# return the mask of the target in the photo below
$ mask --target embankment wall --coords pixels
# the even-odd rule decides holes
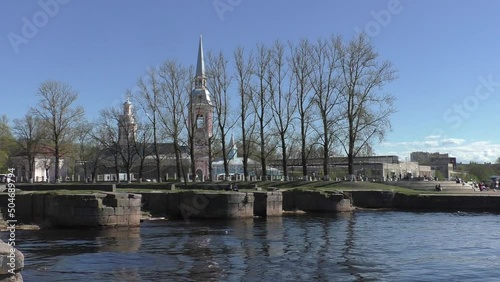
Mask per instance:
[[[136,226],[140,225],[141,211],[141,195],[137,194],[121,193],[105,193],[70,195],[61,195],[46,193],[33,193],[29,194],[17,194],[15,197],[15,213],[9,213],[7,208],[9,203],[9,199],[7,194],[0,194],[0,207],[5,218],[10,219],[16,219],[18,223],[31,224],[35,224],[45,227],[73,227],[104,226]]]
[[[431,194],[409,195],[402,194],[389,191],[346,191],[343,193],[350,198],[354,206],[362,208],[388,208],[404,210],[433,210],[456,211],[463,211],[467,210],[472,211],[500,211],[500,195],[490,194],[479,195],[471,194]]]

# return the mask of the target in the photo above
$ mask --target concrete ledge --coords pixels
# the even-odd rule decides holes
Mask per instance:
[[[468,184],[457,183],[454,181],[408,181],[403,180],[399,181],[384,182],[385,184],[418,190],[424,191],[428,190],[429,191],[434,191],[437,184],[441,186],[440,187],[444,190],[465,191],[472,190],[472,187]]]
[[[283,211],[283,197],[281,192],[254,192],[254,216],[281,216]]]
[[[16,196],[16,219],[19,223],[30,224],[35,224],[45,227],[85,227],[92,226],[96,227],[103,226],[139,226],[141,215],[141,195],[136,194],[118,193],[107,193],[72,195],[59,195],[46,193],[44,194],[26,194]],[[8,194],[0,194],[0,207],[5,211],[8,204]]]
[[[116,188],[125,188],[144,189],[165,190],[175,190],[175,187],[179,184],[177,183],[172,182],[156,183],[141,183],[134,182],[130,183],[118,183],[116,184]]]
[[[173,219],[183,219],[185,220],[202,218],[207,219],[227,219],[253,217],[254,197],[252,193],[232,192],[206,192],[180,191],[182,192],[150,193],[142,193],[143,209],[148,211],[155,215],[159,215],[166,216]]]
[[[224,193],[213,193],[191,192],[179,192],[177,198],[178,202],[171,201],[168,203],[173,205],[174,212],[173,217],[181,218],[187,220],[191,218],[218,219],[228,219],[253,217],[254,197],[252,193],[242,193],[238,192]],[[176,211],[176,207],[178,207],[178,211]]]
[[[362,208],[389,208],[401,210],[426,210],[459,211],[492,211],[496,212],[500,211],[500,193],[480,194],[445,194],[441,193],[431,194],[409,195],[402,194],[389,191],[345,191],[344,193],[350,198],[354,206]]]
[[[345,198],[344,194],[335,192],[306,191],[298,190],[283,191],[283,209],[286,211],[300,210],[308,212],[345,212],[352,211],[353,207],[349,198]]]

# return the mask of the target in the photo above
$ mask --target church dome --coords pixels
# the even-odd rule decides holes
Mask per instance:
[[[194,89],[192,92],[192,100],[193,104],[204,104],[212,106],[211,95],[207,88],[199,88],[198,89]]]

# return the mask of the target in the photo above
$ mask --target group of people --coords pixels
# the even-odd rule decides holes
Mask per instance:
[[[474,191],[477,187],[479,190],[480,191],[489,191],[490,189],[494,191],[495,191],[499,188],[499,184],[498,180],[493,180],[491,184],[488,186],[485,182],[473,183],[473,187]]]
[[[225,189],[225,191],[238,191],[238,187],[237,184],[229,184]]]

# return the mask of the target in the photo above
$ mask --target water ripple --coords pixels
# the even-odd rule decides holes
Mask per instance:
[[[19,249],[26,255],[26,266],[22,276],[27,281],[62,281],[295,281],[495,281],[500,273],[498,267],[500,248],[500,218],[497,214],[461,212],[453,213],[425,213],[382,211],[357,211],[349,214],[327,215],[322,214],[285,216],[274,218],[231,221],[156,221],[143,223],[140,229],[123,229],[78,231],[64,230],[20,231],[16,237]],[[1,233],[3,240],[9,234]]]

